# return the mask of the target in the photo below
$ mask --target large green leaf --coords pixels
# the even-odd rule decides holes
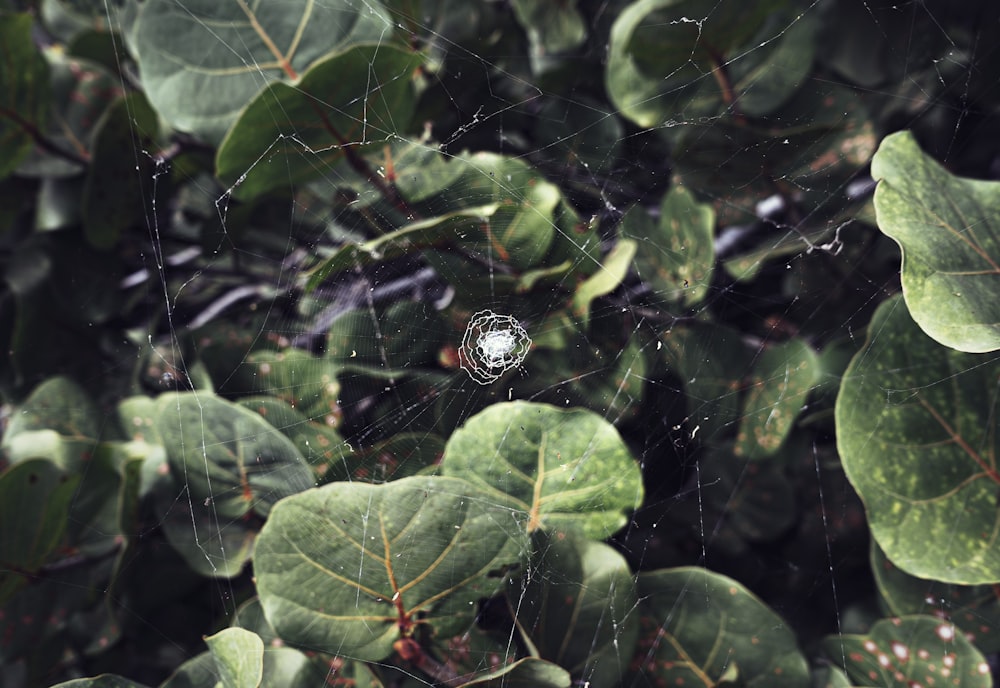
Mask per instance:
[[[381,43],[355,45],[318,61],[293,86],[279,81],[268,86],[247,105],[219,147],[216,162],[218,178],[232,186],[236,198],[252,199],[269,190],[320,178],[348,155],[356,156],[358,149],[366,144],[379,143],[403,133],[408,125],[415,98],[413,75],[423,60],[419,54]]]
[[[0,179],[9,175],[30,152],[35,141],[35,135],[40,135],[45,129],[50,103],[48,64],[36,48],[32,39],[33,17],[28,14],[8,14],[0,17],[0,43],[4,46],[0,60]]]
[[[685,567],[642,574],[638,577],[641,633],[638,650],[633,660],[634,681],[626,684],[632,686],[695,685],[713,686],[730,683],[754,688],[789,686],[803,688],[809,684],[808,666],[796,643],[795,636],[785,622],[744,587],[736,581],[700,568]]]
[[[464,478],[488,491],[493,501],[516,510],[522,526],[528,533],[543,528],[581,528],[588,536],[598,540],[607,538],[627,522],[626,514],[641,504],[643,491],[639,468],[614,426],[595,413],[581,409],[564,410],[550,405],[517,401],[493,404],[472,418],[449,438],[441,465],[442,473]]]
[[[0,608],[4,605],[17,589],[28,583],[61,543],[66,531],[70,505],[79,482],[78,476],[69,476],[48,460],[32,459],[18,463],[0,475]]]
[[[227,628],[205,639],[216,665],[222,688],[257,688],[263,676],[264,662],[264,645],[262,639],[253,632],[240,628]]]
[[[872,319],[865,347],[855,355],[845,374],[836,406],[837,443],[846,474],[864,502],[872,534],[892,562],[912,575],[953,583],[974,584],[1000,582],[1000,550],[998,543],[1000,476],[997,466],[997,416],[994,409],[1000,362],[993,356],[960,353],[934,342],[912,321],[900,297],[883,302]]]
[[[635,610],[638,601],[631,571],[623,556],[606,544],[589,541],[569,533],[540,531],[533,536],[533,546],[523,585],[524,594],[518,598],[515,610],[519,623],[528,633],[540,656],[565,668],[576,678],[596,686],[613,686],[619,681],[634,652],[639,630]]]
[[[877,622],[866,635],[848,635],[830,636],[823,643],[827,655],[835,662],[843,666],[856,686],[916,686],[955,685],[964,688],[986,688],[993,685],[989,666],[982,655],[951,623],[929,616],[911,616],[897,619],[883,619]]]
[[[622,234],[640,243],[635,262],[638,275],[654,289],[658,296],[688,308],[704,299],[709,289],[715,260],[713,242],[715,215],[710,205],[697,203],[692,194],[683,187],[674,186],[661,202],[659,219],[655,221],[641,206],[635,206],[623,217]]]
[[[465,481],[449,478],[410,477],[377,486],[360,483],[334,483],[287,498],[274,507],[258,539],[253,563],[261,602],[269,622],[285,641],[307,648],[376,662],[392,654],[394,641],[413,634],[419,637],[425,629],[441,637],[461,632],[474,622],[477,600],[494,594],[502,586],[506,568],[519,560],[518,529],[507,508]]]
[[[698,106],[719,115],[743,94],[755,88],[754,68],[771,53],[763,47],[773,43],[789,26],[774,15],[788,3],[783,0],[747,3],[730,0],[721,2],[710,0],[639,0],[626,8],[617,18],[611,32],[606,82],[610,98],[625,115],[644,128],[697,113],[684,111],[694,97],[706,102]],[[742,74],[748,77],[745,84],[732,83],[729,74]],[[776,77],[787,84],[784,74]],[[776,78],[775,72],[763,76]]]
[[[1000,242],[1000,183],[959,178],[950,174],[929,156],[924,155],[910,132],[899,132],[884,139],[872,161],[872,175],[879,183],[874,197],[878,227],[899,244],[902,252],[902,286],[906,304],[914,320],[930,336],[947,346],[970,353],[982,353],[1000,348]]]
[[[573,313],[580,321],[583,329],[587,328],[589,324],[591,303],[598,297],[607,295],[618,288],[627,275],[630,264],[636,253],[637,247],[636,241],[627,238],[618,240],[602,262],[601,268],[592,275],[578,284],[573,297]]]
[[[555,664],[534,658],[529,657],[520,660],[488,675],[460,685],[463,688],[570,688],[572,683],[570,674],[563,668]]]
[[[163,394],[156,401],[156,431],[162,439],[174,476],[184,484],[195,503],[210,503],[214,514],[228,518],[239,518],[251,511],[262,516],[266,515],[271,505],[281,498],[308,488],[315,484],[312,472],[292,442],[257,414],[210,394],[193,392]]]
[[[871,547],[871,567],[882,601],[894,616],[926,614],[955,625],[967,639],[983,652],[1000,652],[1000,602],[995,585],[959,586],[915,577],[905,573],[888,560],[874,541]]]
[[[278,79],[296,81],[299,75],[324,54],[359,42],[383,40],[393,24],[379,2],[367,2],[362,9],[349,0],[317,3],[312,0],[292,0],[280,3],[250,2],[243,0],[197,0],[179,5],[172,0],[149,0],[141,4],[129,45],[139,51],[137,56],[145,91],[156,110],[175,128],[198,135],[217,145],[247,103],[267,84]]]
[[[335,254],[315,268],[308,276],[307,289],[314,289],[327,279],[345,271],[359,268],[379,261],[388,260],[425,248],[441,245],[450,246],[459,243],[470,233],[488,221],[499,210],[499,204],[493,204],[465,208],[447,214],[409,224],[395,231],[359,244],[349,243],[340,248]]]
[[[0,445],[8,460],[16,462],[26,459],[44,457],[52,460],[65,470],[73,471],[81,468],[92,453],[99,437],[100,414],[93,402],[77,384],[65,377],[51,377],[38,386],[12,416]]]

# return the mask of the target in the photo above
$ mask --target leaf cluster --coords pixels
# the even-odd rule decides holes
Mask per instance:
[[[42,2],[0,6],[0,390],[4,403],[0,471],[0,684],[16,686],[373,686],[801,686],[990,684],[988,657],[1000,651],[997,418],[1000,187],[986,177],[999,146],[983,132],[996,122],[998,11],[992,3],[928,1],[903,7],[823,0],[472,1],[459,0]],[[483,308],[513,317],[532,340],[520,367],[476,380],[462,369],[464,327]]]

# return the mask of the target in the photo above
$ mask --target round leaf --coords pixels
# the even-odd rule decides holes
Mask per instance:
[[[261,638],[252,632],[241,628],[228,628],[204,639],[216,663],[222,688],[257,688],[263,676],[263,668],[264,646]]]
[[[842,664],[853,681],[861,685],[894,686],[915,686],[954,685],[966,688],[986,688],[993,685],[988,664],[978,650],[950,623],[928,616],[913,616],[899,619],[885,619],[878,621],[867,635],[832,636],[823,641],[826,652],[833,661]]]
[[[254,559],[258,592],[268,621],[285,641],[296,645],[368,661],[379,661],[392,654],[394,641],[425,628],[439,637],[458,633],[472,624],[477,612],[476,601],[493,594],[502,585],[506,568],[518,561],[519,547],[510,535],[517,530],[509,511],[466,482],[451,478],[412,477],[377,486],[361,483],[334,483],[290,497],[275,506],[258,539]]]
[[[326,52],[362,41],[383,39],[392,22],[378,4],[359,9],[349,0],[336,0],[319,4],[308,0],[291,0],[279,3],[218,2],[214,0],[195,0],[180,6],[172,0],[149,0],[141,4],[130,45],[135,46],[146,94],[158,113],[179,130],[190,132],[217,144],[245,106],[267,83],[279,79],[295,80],[300,73]]]
[[[156,430],[162,439],[172,471],[190,489],[192,501],[211,503],[213,513],[227,518],[239,518],[252,510],[263,517],[272,503],[283,497],[303,490],[315,484],[312,472],[293,443],[257,414],[210,394],[193,392],[163,394],[157,400]]]
[[[943,344],[965,352],[982,353],[1000,348],[1000,242],[1000,183],[959,178],[951,175],[921,150],[910,132],[899,132],[884,139],[872,161],[872,175],[879,183],[875,195],[876,218],[880,229],[898,243],[903,254],[902,285],[906,303],[914,319],[927,334]]]
[[[684,567],[641,574],[638,579],[641,619],[639,649],[632,663],[636,676],[630,686],[686,685],[718,685],[724,681],[750,687],[807,686],[809,674],[807,663],[797,647],[795,636],[786,623],[738,582],[700,568]]]
[[[216,160],[218,177],[233,186],[238,198],[253,199],[268,190],[315,179],[344,158],[348,145],[353,150],[362,144],[387,140],[408,124],[414,100],[412,76],[422,61],[418,54],[380,43],[354,46],[324,59],[312,66],[294,86],[279,81],[271,84],[249,103],[220,145]],[[267,164],[277,158],[282,164]]]
[[[588,541],[565,533],[540,533],[534,536],[533,551],[525,579],[524,592],[516,606],[516,616],[542,657],[569,670],[573,676],[596,686],[611,686],[618,682],[635,649],[638,633],[637,619],[634,613],[638,601],[631,571],[623,556],[606,544]]]
[[[901,299],[895,297],[880,305],[869,326],[869,339],[847,368],[836,405],[837,444],[847,476],[865,504],[872,534],[891,561],[912,575],[953,583],[974,584],[1000,582],[1000,551],[996,544],[1000,474],[996,466],[998,420],[993,410],[1000,364],[993,356],[957,353],[934,342],[911,319]]]
[[[518,401],[494,404],[472,418],[449,438],[441,465],[443,474],[462,477],[490,492],[491,499],[520,512],[524,528],[529,532],[542,528],[581,528],[587,536],[598,540],[607,538],[626,523],[626,513],[639,507],[643,493],[640,470],[614,426],[593,412],[581,409],[565,410],[545,404]]]

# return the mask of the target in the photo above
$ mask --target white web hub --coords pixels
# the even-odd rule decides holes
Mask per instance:
[[[507,371],[520,365],[523,361],[531,345],[531,340],[524,329],[513,316],[496,314],[487,309],[474,314],[468,324],[459,351],[460,364],[473,380],[482,385],[491,384]]]

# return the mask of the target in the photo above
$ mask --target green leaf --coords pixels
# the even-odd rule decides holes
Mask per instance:
[[[88,395],[75,383],[65,377],[52,377],[38,386],[12,416],[0,445],[10,461],[17,462],[26,459],[44,457],[50,459],[66,471],[80,470],[92,454],[99,437],[100,413]]]
[[[917,685],[926,686],[950,684],[970,688],[993,686],[989,666],[981,654],[951,623],[928,616],[911,616],[898,619],[883,619],[876,622],[867,635],[840,635],[827,637],[822,645],[832,661],[844,667],[852,680],[859,685]]]
[[[315,471],[326,473],[333,472],[346,478],[345,460],[351,450],[339,433],[322,420],[317,422],[293,408],[286,401],[270,396],[255,396],[238,400],[240,405],[255,412],[294,442],[300,454]]]
[[[984,653],[1000,651],[1000,602],[994,585],[958,586],[911,576],[894,565],[885,556],[876,543],[871,544],[871,568],[882,600],[893,616],[904,616],[918,614],[929,614],[942,621],[954,624],[966,638]]]
[[[911,319],[901,299],[896,297],[884,302],[873,316],[864,348],[856,354],[846,372],[836,404],[837,444],[847,476],[865,504],[872,535],[892,562],[912,575],[958,584],[982,584],[1000,581],[1000,551],[995,545],[1000,477],[996,465],[998,419],[993,409],[1000,364],[993,356],[958,353],[931,340]]]
[[[328,360],[299,349],[290,348],[279,351],[263,350],[253,352],[245,357],[250,390],[257,394],[266,394],[280,399],[310,420],[315,420],[329,427],[334,427],[340,424],[341,413],[338,403],[340,388],[336,378],[338,367]]]
[[[334,483],[287,498],[274,507],[258,539],[253,561],[258,591],[268,621],[287,643],[370,661],[380,661],[392,654],[394,642],[420,628],[444,638],[471,626],[476,615],[476,602],[495,593],[503,583],[505,567],[518,562],[519,546],[511,537],[510,512],[467,482],[451,478],[410,477],[377,486],[360,483]]]
[[[662,200],[658,222],[650,217],[642,207],[634,206],[623,216],[621,233],[639,243],[635,262],[639,277],[653,288],[660,297],[689,308],[704,299],[710,287],[714,263],[713,243],[715,215],[710,205],[697,203],[693,195],[683,187],[674,186]]]
[[[951,175],[931,158],[923,153],[910,132],[899,132],[884,138],[872,161],[872,175],[879,183],[874,197],[878,227],[898,243],[902,252],[902,288],[907,307],[921,329],[941,344],[970,353],[982,353],[1000,348],[1000,241],[995,237],[1000,229],[1000,183],[965,179]]]
[[[31,151],[36,136],[45,131],[51,98],[49,88],[49,71],[47,62],[35,47],[32,38],[33,17],[27,13],[0,15],[0,42],[4,47],[0,62],[0,179],[9,175]]]
[[[171,0],[151,0],[141,3],[136,23],[130,35],[130,46],[138,50],[137,58],[146,94],[156,110],[176,129],[195,134],[217,145],[243,109],[265,85],[278,79],[293,81],[323,55],[359,42],[383,40],[393,24],[379,4],[370,3],[361,10],[348,0],[337,0],[320,4],[307,0],[294,0],[278,4],[197,0],[180,7]],[[364,84],[355,96],[369,93]]]
[[[749,3],[729,2],[720,4],[711,0],[638,0],[622,11],[612,27],[605,81],[611,99],[624,115],[643,127],[653,127],[673,117],[684,118],[686,105],[699,89],[704,89],[706,98],[712,102],[712,114],[719,114],[729,101],[737,101],[742,93],[722,84],[728,72],[752,72],[742,61],[755,65],[766,60],[769,52],[758,48],[776,40],[789,25],[773,16],[787,4],[784,0]]]
[[[735,455],[756,459],[769,457],[778,451],[791,431],[814,385],[818,382],[821,372],[819,359],[815,351],[800,339],[793,339],[778,345],[765,347],[755,361],[743,402],[743,411],[734,449]]]
[[[257,688],[263,678],[264,646],[260,637],[253,632],[239,628],[227,628],[213,635],[206,637],[205,641],[214,659],[220,678],[222,688]]]
[[[611,686],[617,684],[635,649],[639,631],[635,610],[638,601],[631,571],[623,556],[606,544],[588,541],[568,533],[538,531],[533,536],[533,547],[523,584],[523,594],[518,599],[515,610],[519,624],[526,630],[541,657],[567,669],[573,676],[597,686]]]
[[[797,647],[795,636],[786,623],[737,581],[699,568],[683,567],[640,574],[638,578],[641,628],[639,646],[633,661],[634,681],[626,683],[631,686],[690,685],[721,685],[723,681],[756,688],[790,686],[798,688],[808,685],[808,665]]]
[[[162,394],[156,401],[156,430],[164,444],[172,472],[185,485],[195,503],[211,503],[213,512],[224,518],[237,519],[250,512],[265,516],[273,503],[284,497],[306,489],[314,484],[312,472],[293,443],[258,415],[213,395],[192,392]]]
[[[29,583],[31,578],[56,550],[66,533],[70,505],[75,495],[79,480],[78,476],[69,476],[50,461],[42,459],[32,459],[16,464],[0,475],[0,608],[4,605],[18,588]]]
[[[104,674],[90,678],[76,679],[56,684],[51,688],[146,688],[145,684],[138,683],[124,677],[111,674]]]
[[[643,491],[639,468],[614,426],[595,413],[583,409],[564,410],[550,405],[518,401],[493,404],[470,419],[449,438],[441,464],[442,474],[462,477],[489,492],[491,501],[516,510],[524,530],[579,528],[590,538],[601,540],[610,536],[627,522],[626,514],[641,504]]]
[[[618,287],[627,275],[628,269],[637,249],[637,243],[629,239],[620,239],[615,245],[602,262],[603,267],[578,285],[573,298],[573,314],[580,319],[582,328],[586,329],[589,325],[590,307],[592,302],[597,298],[608,294]]]
[[[384,260],[389,260],[423,248],[439,245],[451,245],[460,242],[478,226],[486,222],[499,209],[499,203],[482,206],[464,208],[445,215],[415,222],[398,230],[361,244],[347,244],[336,252],[333,256],[310,272],[306,286],[307,290],[313,290],[325,280],[341,272],[358,268]]]
[[[510,665],[481,678],[461,684],[461,688],[471,687],[484,688],[570,688],[572,683],[570,674],[560,666],[535,658],[524,658]]]
[[[232,186],[235,198],[253,199],[267,191],[313,180],[327,173],[347,155],[355,155],[364,144],[379,143],[403,133],[409,122],[415,99],[413,76],[423,60],[419,54],[381,43],[354,46],[316,62],[293,86],[279,81],[269,85],[247,105],[220,145],[216,160],[217,174],[224,183]]]
[[[581,44],[586,38],[587,32],[583,17],[576,8],[577,0],[569,0],[565,2],[552,2],[548,0],[514,0],[513,7],[517,19],[527,33],[531,46],[531,55],[540,57],[567,51]]]

